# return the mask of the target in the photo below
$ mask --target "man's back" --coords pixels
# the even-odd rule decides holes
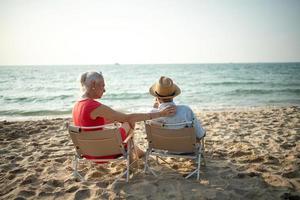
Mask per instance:
[[[193,112],[189,106],[183,105],[176,105],[176,113],[174,116],[170,117],[163,117],[153,120],[152,121],[160,123],[169,124],[173,124],[180,123],[189,122],[193,121],[196,132],[198,138],[200,138],[204,136],[205,132],[200,123],[195,116]],[[167,102],[169,103],[163,103],[157,108],[152,109],[151,113],[152,112],[156,112],[170,105],[175,105],[175,103],[171,102]],[[166,126],[167,128],[174,129],[182,128],[186,126],[185,124],[181,124],[183,125],[170,126]]]

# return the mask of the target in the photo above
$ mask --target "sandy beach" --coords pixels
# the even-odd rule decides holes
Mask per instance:
[[[197,113],[197,117],[201,120],[207,132],[205,143],[206,147],[206,166],[201,168],[200,181],[196,181],[195,176],[187,180],[183,177],[194,168],[194,163],[188,160],[169,158],[171,165],[156,165],[154,159],[150,162],[159,175],[158,178],[143,172],[143,160],[139,161],[141,169],[134,169],[128,184],[123,180],[111,187],[114,177],[126,166],[111,164],[102,165],[81,163],[79,170],[90,181],[80,182],[72,176],[72,161],[74,154],[74,149],[64,124],[68,119],[57,119],[33,121],[0,121],[0,152],[1,156],[0,165],[0,199],[137,199],[288,199],[300,199],[300,107],[284,107],[278,108],[268,107],[251,109],[224,111],[208,111]],[[143,149],[147,147],[143,123],[139,123],[135,130],[135,143]]]

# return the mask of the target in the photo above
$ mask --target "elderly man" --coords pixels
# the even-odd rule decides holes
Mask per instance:
[[[185,122],[189,122],[192,121],[194,125],[196,132],[197,138],[199,139],[205,136],[205,131],[189,106],[183,105],[177,105],[173,102],[173,98],[180,94],[181,92],[180,88],[173,82],[171,78],[166,77],[162,76],[159,81],[154,84],[150,87],[149,92],[152,95],[156,98],[153,108],[150,112],[158,112],[163,109],[171,105],[176,105],[176,115],[169,117],[162,117],[152,120],[155,124],[155,122],[167,124],[175,124],[180,123],[180,125],[172,126],[167,127],[173,129],[171,128],[177,129],[186,126]]]

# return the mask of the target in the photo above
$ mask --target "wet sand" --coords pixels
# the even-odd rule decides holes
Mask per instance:
[[[0,199],[300,199],[300,107],[283,107],[281,108],[261,108],[213,112],[209,111],[197,113],[197,117],[201,120],[207,132],[205,143],[206,147],[206,166],[201,168],[200,181],[193,177],[187,180],[183,178],[195,167],[193,162],[188,160],[167,158],[171,165],[156,165],[155,160],[151,159],[151,164],[160,176],[156,178],[150,174],[143,174],[143,160],[139,161],[141,169],[134,169],[128,184],[123,180],[112,186],[114,176],[124,169],[125,165],[108,164],[104,165],[85,163],[80,164],[79,171],[90,181],[80,182],[72,176],[72,161],[74,154],[74,149],[64,124],[68,119],[58,119],[34,121],[18,121],[12,122],[0,121],[0,152],[1,156],[0,163]],[[138,123],[135,132],[135,143],[144,150],[147,146],[143,123]]]

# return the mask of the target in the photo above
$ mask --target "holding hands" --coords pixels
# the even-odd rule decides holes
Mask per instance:
[[[174,105],[163,108],[160,112],[159,110],[160,116],[161,117],[168,117],[172,116],[176,114],[176,106],[172,106]]]

